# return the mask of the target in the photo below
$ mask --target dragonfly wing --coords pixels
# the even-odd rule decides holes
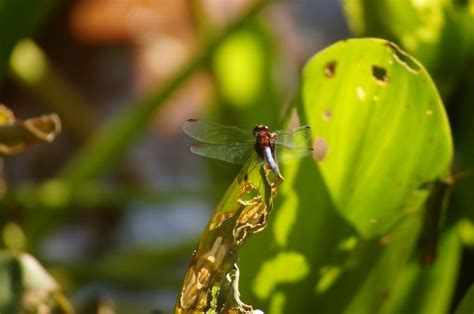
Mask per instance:
[[[254,144],[250,143],[233,143],[229,144],[196,144],[191,147],[191,151],[195,154],[215,159],[217,159],[236,164],[244,164],[251,156],[254,151],[255,153]]]
[[[293,129],[276,131],[275,133],[277,134],[276,144],[284,145],[290,148],[307,148],[309,142],[311,138],[310,126],[306,125],[305,126],[301,126]]]
[[[185,122],[183,126],[183,130],[186,134],[195,139],[202,142],[213,144],[240,143],[254,143],[255,139],[251,131],[246,131],[234,126],[228,126],[203,120],[190,119]]]
[[[312,148],[304,147],[296,148],[292,148],[282,145],[278,145],[278,143],[275,147],[276,158],[278,163],[284,162],[285,161],[304,157],[312,154],[313,151]]]

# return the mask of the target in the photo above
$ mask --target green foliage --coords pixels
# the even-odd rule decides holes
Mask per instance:
[[[215,63],[216,75],[221,84],[222,94],[227,98],[229,102],[241,107],[252,105],[260,92],[263,90],[262,85],[265,81],[263,75],[265,70],[264,59],[266,54],[264,47],[255,32],[247,31],[241,31],[228,39],[220,46],[215,55]]]
[[[464,296],[457,309],[456,310],[456,314],[466,314],[471,313],[473,308],[474,308],[474,285],[471,285],[471,286]]]
[[[35,29],[42,21],[45,17],[53,8],[57,1],[55,0],[38,1],[32,0],[23,1],[9,0],[4,0],[0,2],[0,81],[3,80],[8,64],[9,56],[18,40],[31,35]]]
[[[0,313],[37,313],[43,311],[58,313],[74,313],[67,300],[62,295],[59,287],[55,280],[45,271],[35,258],[27,254],[5,252],[1,250],[0,255]]]
[[[471,57],[474,46],[474,2],[468,0],[464,1],[451,0],[445,1],[413,1],[409,0],[395,1],[386,0],[378,1],[346,0],[343,2],[349,25],[354,33],[359,36],[374,36],[391,40],[396,42],[413,55],[425,66],[434,78],[442,95],[451,93],[465,68],[465,65]]]
[[[392,286],[408,262],[417,264],[412,259],[423,216],[423,205],[430,191],[430,182],[447,174],[452,155],[450,130],[441,101],[429,76],[419,63],[394,45],[382,40],[362,39],[340,42],[322,51],[309,61],[304,70],[299,111],[301,123],[311,125],[314,137],[317,162],[307,159],[284,167],[283,172],[285,179],[276,198],[275,211],[267,231],[248,244],[241,259],[242,281],[245,291],[251,292],[251,298],[260,308],[271,308],[278,312],[299,312],[303,311],[368,313],[382,310],[397,298],[393,293]],[[310,269],[291,279],[281,277],[278,267],[270,271],[268,265],[276,265],[281,256],[290,253],[299,255]],[[438,295],[438,300],[445,301],[439,309],[440,313],[445,310],[453,289],[453,282],[446,281]],[[456,237],[450,247],[450,263],[458,264],[459,244]],[[262,282],[272,282],[268,292],[261,294]],[[443,274],[450,278],[454,275],[452,271]]]
[[[452,302],[463,245],[474,247],[474,178],[472,174],[454,185],[454,199],[445,215],[448,192],[436,195],[437,184],[454,181],[449,172],[453,154],[450,126],[440,97],[427,71],[431,74],[451,115],[459,172],[474,168],[474,151],[472,147],[474,90],[471,79],[474,44],[474,4],[473,0],[393,1],[345,0],[344,7],[350,27],[357,36],[385,38],[400,45],[401,49],[385,40],[369,39],[342,41],[324,50],[308,62],[303,73],[297,110],[300,124],[311,124],[314,139],[315,157],[280,165],[286,181],[278,187],[273,213],[269,216],[267,229],[245,241],[239,260],[242,298],[255,307],[270,313],[445,313],[456,307]],[[3,215],[2,240],[7,247],[39,252],[38,245],[46,233],[72,219],[91,215],[96,219],[121,216],[134,201],[164,204],[187,198],[197,199],[207,188],[197,191],[158,191],[120,184],[103,186],[102,175],[117,166],[145,131],[157,112],[192,75],[203,69],[213,73],[219,106],[211,110],[212,119],[244,127],[265,123],[276,129],[286,103],[277,83],[286,82],[286,72],[279,72],[277,45],[271,26],[254,19],[271,0],[261,0],[233,24],[203,42],[198,54],[165,84],[138,98],[95,131],[96,118],[73,84],[67,84],[54,68],[54,64],[33,40],[21,40],[34,32],[57,0],[33,1],[0,0],[0,82],[5,77],[8,67],[14,82],[46,103],[58,113],[64,125],[81,139],[90,138],[55,177],[39,183],[13,184],[6,189],[0,173],[0,209]],[[143,288],[177,288],[183,276],[181,267],[194,246],[188,240],[162,249],[132,248],[110,250],[95,260],[72,261],[54,265],[59,271],[58,279],[77,287],[99,281]],[[0,312],[18,312],[26,295],[33,297],[28,309],[61,307],[65,312],[71,311],[56,283],[31,256],[7,252],[0,254]],[[16,119],[8,109],[0,106],[0,155],[12,155],[37,142],[50,142],[60,130],[56,115],[22,121]],[[232,225],[241,217],[252,219],[251,211],[244,212],[235,201],[241,198],[241,187],[236,180],[229,189],[209,226],[219,218],[229,224],[223,228],[204,231],[196,258],[216,257],[213,246],[236,253],[240,246],[232,243]],[[222,268],[211,268],[219,281],[211,290],[213,310],[217,310],[219,292],[232,291],[222,278],[239,256],[226,254]],[[473,306],[472,286],[457,309],[457,313],[471,313]],[[219,198],[225,186],[219,182],[206,197]],[[212,168],[218,176],[228,178],[228,164]],[[263,228],[261,219],[250,222],[249,234]],[[430,266],[419,263],[425,255],[434,263]],[[224,244],[214,241],[219,237],[226,239]],[[430,241],[427,254],[423,242]],[[437,211],[439,216],[425,218]],[[249,177],[259,175],[254,170]]]
[[[452,299],[453,289],[458,272],[461,249],[460,241],[455,227],[451,227],[443,233],[439,245],[439,255],[435,263],[431,266],[423,266],[416,260],[409,261],[400,273],[393,286],[392,294],[383,308],[382,313],[403,313],[407,312],[416,313],[446,313],[449,311]]]
[[[449,127],[442,103],[428,75],[421,65],[389,42],[370,40],[350,40],[331,47],[320,53],[308,63],[304,70],[302,86],[302,110],[303,122],[312,126],[315,138],[320,138],[328,148],[327,154],[318,165],[337,209],[366,237],[385,233],[406,213],[417,209],[423,186],[447,174],[452,156],[451,140]]]
[[[474,2],[470,0],[462,1],[455,0],[443,1],[373,1],[347,0],[343,2],[348,22],[355,34],[359,36],[374,36],[390,39],[398,43],[407,51],[420,60],[433,77],[442,96],[446,107],[450,109],[451,121],[455,122],[453,129],[456,148],[459,162],[454,165],[455,172],[464,173],[474,167],[474,150],[472,150],[472,138],[474,134],[474,128],[471,122],[474,112],[472,108],[474,97],[472,80],[470,79],[473,68],[474,34]],[[465,176],[461,175],[462,179],[455,183],[454,197],[457,208],[452,210],[460,212],[467,217],[465,222],[463,231],[465,235],[473,233],[467,229],[472,229],[474,218],[474,197],[472,190],[474,179],[472,175]],[[474,236],[466,236],[464,240],[465,244],[474,243]]]
[[[390,39],[396,42],[422,62],[434,79],[450,115],[456,153],[456,161],[453,165],[453,188],[452,199],[447,210],[446,219],[448,225],[455,225],[463,243],[470,251],[474,246],[474,197],[473,193],[474,179],[472,172],[474,165],[474,151],[472,147],[472,139],[474,135],[474,124],[472,124],[474,95],[474,85],[471,79],[474,63],[474,2],[470,0],[464,1],[453,0],[443,1],[355,1],[347,0],[343,2],[348,22],[355,34],[359,36],[375,36]],[[461,282],[465,282],[467,278],[460,276]]]

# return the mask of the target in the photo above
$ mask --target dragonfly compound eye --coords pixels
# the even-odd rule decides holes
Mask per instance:
[[[265,132],[269,132],[269,130],[268,126],[264,125],[257,125],[253,130],[253,135],[256,136],[260,133]]]

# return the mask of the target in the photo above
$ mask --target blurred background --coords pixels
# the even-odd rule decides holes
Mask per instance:
[[[52,112],[59,113],[63,130],[52,144],[34,146],[18,156],[4,158],[0,173],[0,220],[1,242],[4,248],[31,252],[62,286],[67,296],[76,308],[83,309],[100,304],[115,307],[119,313],[148,313],[152,310],[171,310],[195,245],[219,199],[240,168],[216,161],[202,159],[188,152],[192,141],[184,136],[180,126],[189,118],[202,118],[251,129],[256,123],[265,123],[277,129],[286,110],[297,94],[300,71],[307,60],[321,49],[339,40],[357,35],[383,36],[367,26],[363,31],[352,25],[355,34],[349,31],[341,2],[333,0],[304,0],[275,2],[250,0],[77,0],[71,1],[48,0],[44,1],[3,1],[0,6],[0,101],[12,110],[17,118],[24,119]],[[472,68],[474,52],[466,48],[466,58],[448,58],[453,68],[432,67],[435,78],[444,78],[439,83],[445,103],[472,105],[472,82],[461,79]],[[467,116],[449,106],[450,117],[459,127],[453,129],[464,137],[455,147],[467,154],[457,154],[458,170],[470,170],[472,155],[472,139],[466,139],[473,131],[466,121]],[[456,295],[459,299],[472,282],[474,259],[472,247],[464,250]],[[474,186],[471,178],[464,179],[458,202],[466,202],[463,210],[472,212],[472,202],[465,198]],[[466,232],[472,232],[472,222],[467,221]],[[391,39],[403,44],[394,34]]]
[[[57,111],[62,121],[62,133],[52,144],[35,146],[20,155],[4,159],[3,176],[7,186],[3,194],[0,225],[3,231],[3,246],[31,252],[60,283],[73,303],[85,304],[99,298],[108,298],[120,311],[147,312],[152,309],[170,310],[173,306],[191,255],[200,235],[223,192],[239,170],[238,166],[204,160],[188,152],[192,141],[184,136],[180,128],[186,119],[200,117],[251,129],[257,123],[266,123],[275,127],[297,91],[300,70],[308,58],[320,49],[348,35],[339,2],[333,0],[282,2],[255,9],[256,19],[241,22],[224,35],[220,46],[208,44],[217,34],[251,10],[256,1],[182,0],[82,0],[78,1],[44,1],[28,5],[11,2],[1,9],[9,19],[2,19],[2,35],[16,31],[16,38],[11,40],[12,55],[9,63],[4,65],[0,90],[1,100],[21,119]],[[100,146],[92,147],[90,141],[104,130],[105,125],[115,148]],[[142,116],[133,112],[135,108],[144,105],[154,109]],[[125,139],[122,132],[137,133]],[[134,131],[124,125],[137,124]],[[201,56],[198,66],[191,65]]]

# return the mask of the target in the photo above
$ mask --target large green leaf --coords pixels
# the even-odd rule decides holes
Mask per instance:
[[[338,210],[365,236],[384,233],[406,213],[407,202],[418,196],[420,187],[447,173],[452,155],[450,131],[441,100],[427,73],[420,64],[387,41],[370,39],[341,42],[320,53],[306,65],[303,78],[302,93],[304,120],[312,126],[315,138],[320,138],[328,147],[328,154],[318,165]]]
[[[391,43],[377,39],[360,39],[340,42],[319,53],[305,65],[301,90],[301,105],[298,109],[301,122],[312,127],[316,161],[309,158],[283,166],[284,181],[275,202],[275,210],[267,230],[258,235],[243,248],[241,260],[242,295],[253,304],[272,313],[335,312],[371,313],[381,309],[394,281],[412,256],[422,224],[423,207],[435,179],[446,176],[452,157],[452,146],[449,125],[439,96],[428,74],[418,62]],[[282,276],[282,269],[293,269],[287,276]]]

